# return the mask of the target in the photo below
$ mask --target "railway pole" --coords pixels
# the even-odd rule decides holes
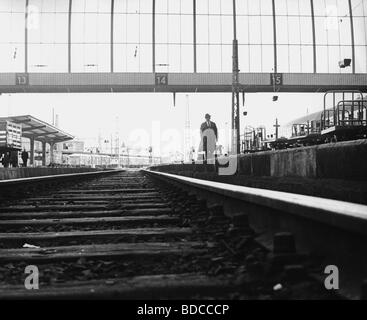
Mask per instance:
[[[240,104],[239,97],[239,72],[238,49],[238,44],[236,32],[237,28],[236,27],[236,2],[237,1],[233,0],[233,36],[234,34],[233,43],[233,51],[232,60],[233,64],[232,77],[232,154],[239,154],[240,150],[240,120],[239,115],[240,113],[239,108]]]
[[[34,137],[31,137],[30,140],[30,166],[33,167],[34,165],[34,160],[35,146],[35,142]]]

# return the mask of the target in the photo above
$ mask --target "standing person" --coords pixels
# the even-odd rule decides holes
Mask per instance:
[[[21,156],[23,163],[23,167],[27,167],[27,162],[29,158],[28,152],[27,152],[25,148],[24,148],[21,154]]]
[[[13,168],[17,168],[18,166],[18,151],[11,151],[10,154],[10,163]]]
[[[189,156],[189,160],[191,161],[195,160],[194,159],[195,148],[193,147],[190,148]]]
[[[216,148],[216,143],[218,139],[218,132],[216,124],[210,120],[211,116],[209,114],[205,114],[205,119],[206,121],[202,123],[200,128],[201,136],[201,140],[199,148],[199,152],[203,152],[204,150],[205,155],[205,159],[212,159],[213,157],[214,152]]]
[[[221,145],[220,144],[217,148],[219,155],[222,156],[223,154],[223,146]]]
[[[3,155],[2,163],[4,167],[4,168],[8,168],[9,166],[10,159],[9,152],[5,152],[4,157]]]

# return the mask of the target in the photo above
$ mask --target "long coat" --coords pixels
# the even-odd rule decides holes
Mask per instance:
[[[204,146],[203,142],[205,138],[207,142],[207,151],[209,154],[213,154],[216,148],[216,142],[218,138],[218,132],[217,127],[215,123],[210,121],[210,126],[208,126],[207,122],[202,123],[200,129],[201,136],[200,143],[198,150],[198,152],[202,152],[205,151],[203,146]]]

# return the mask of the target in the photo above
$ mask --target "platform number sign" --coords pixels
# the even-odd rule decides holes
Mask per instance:
[[[283,74],[279,73],[273,73],[271,74],[270,75],[271,81],[271,85],[283,85]]]
[[[23,85],[28,85],[29,83],[29,79],[28,74],[16,74],[16,85],[25,86]]]
[[[168,74],[166,73],[156,73],[155,76],[155,85],[158,86],[164,86],[168,85]]]

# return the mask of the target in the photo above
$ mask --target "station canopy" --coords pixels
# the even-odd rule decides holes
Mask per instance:
[[[22,125],[22,137],[33,138],[38,141],[49,143],[57,143],[66,141],[74,139],[74,136],[71,135],[48,123],[38,119],[30,115],[25,115],[21,116],[17,116],[5,117],[0,118],[0,120],[4,120],[13,122]]]
[[[40,0],[0,0],[0,28],[7,32],[0,32],[0,73],[78,73],[135,72],[146,73],[157,72],[180,73],[232,73],[233,13],[233,1],[228,0]],[[241,72],[249,73],[367,73],[367,0],[236,0],[238,53]],[[350,58],[349,64],[340,67],[339,62]]]

